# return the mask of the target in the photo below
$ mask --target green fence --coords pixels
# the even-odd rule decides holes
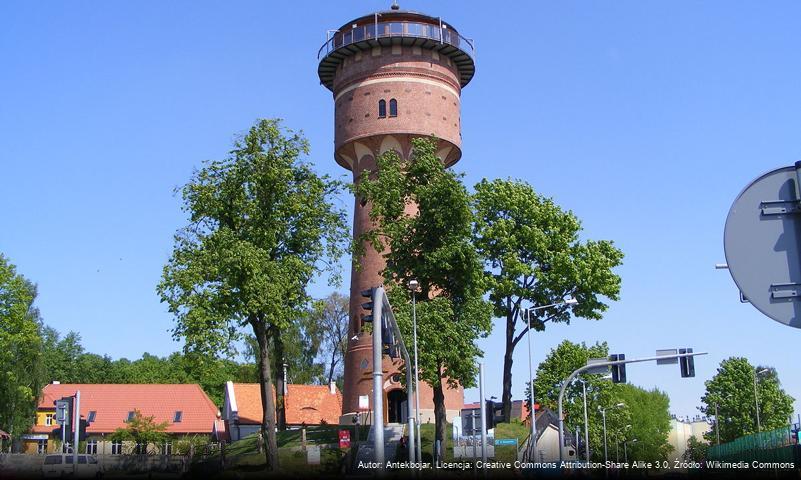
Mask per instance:
[[[746,461],[751,462],[755,461],[762,462],[792,462],[796,460],[797,450],[789,426],[780,428],[775,430],[748,435],[727,443],[710,447],[707,456],[708,460],[716,460],[730,462]]]

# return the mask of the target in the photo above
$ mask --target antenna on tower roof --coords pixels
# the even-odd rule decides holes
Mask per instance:
[[[397,0],[394,0],[392,5],[391,8],[393,10],[399,10],[400,7],[399,6],[397,2]]]

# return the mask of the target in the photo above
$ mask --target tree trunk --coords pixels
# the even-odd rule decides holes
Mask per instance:
[[[263,412],[262,429],[262,435],[265,440],[266,470],[278,470],[278,456],[275,423],[276,413],[271,370],[270,345],[270,338],[264,322],[260,320],[251,321],[259,347],[259,372]]]
[[[445,398],[443,390],[442,378],[439,383],[433,387],[433,393],[435,424],[435,444],[434,448],[436,448],[436,440],[440,441],[440,458],[434,458],[434,461],[439,461],[444,458],[443,454],[445,450],[445,432],[447,429],[447,422],[445,402]]]
[[[328,380],[327,385],[331,386],[330,385],[333,379],[333,373],[334,375],[335,368],[337,361],[337,353],[336,349],[333,350],[331,362],[328,375]]]
[[[515,345],[514,340],[515,324],[513,315],[515,314],[510,311],[507,315],[506,323],[505,350],[502,381],[503,388],[502,395],[502,405],[504,420],[507,422],[511,420],[512,394],[512,377],[513,355]]]
[[[285,389],[288,390],[285,386],[287,380],[285,377],[285,370],[283,366],[286,362],[283,342],[280,335],[280,330],[275,329],[272,336],[275,348],[276,367],[277,371],[275,372],[277,380],[276,385],[276,411],[277,427],[279,431],[286,431],[286,409],[285,407],[286,401],[284,393]]]

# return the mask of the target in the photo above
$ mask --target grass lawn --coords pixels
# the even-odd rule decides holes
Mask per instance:
[[[338,449],[321,448],[321,465],[308,465],[305,452],[298,450],[301,445],[301,430],[278,432],[280,474],[312,475],[339,474],[345,452]],[[226,446],[226,470],[220,473],[216,478],[246,478],[263,476],[264,454],[257,453],[257,435],[252,435]],[[351,429],[351,440],[355,441],[353,427],[330,426],[307,427],[307,445],[338,444],[338,431],[342,428]],[[495,426],[495,438],[517,438],[522,444],[529,432],[528,428],[520,423],[504,423]],[[433,457],[434,424],[423,424],[421,428],[423,462],[431,462]],[[512,462],[516,459],[517,452],[514,446],[500,446],[495,448],[496,460]],[[451,427],[449,423],[446,431],[445,460],[450,461],[454,460],[451,436]],[[219,452],[205,459],[211,463],[219,461]],[[397,460],[407,460],[406,453],[399,449]],[[367,435],[367,428],[362,428],[359,435],[363,441]]]
[[[521,445],[528,436],[529,432],[528,427],[521,423],[514,422],[512,423],[504,423],[496,425],[495,430],[495,438],[518,438]],[[434,423],[421,425],[421,444],[423,461],[430,462],[433,458],[433,441],[435,433]],[[513,462],[517,457],[517,453],[514,446],[499,446],[495,447],[496,459],[500,460]],[[451,438],[452,426],[449,422],[446,432],[446,442],[445,458],[447,462],[453,460],[453,446]]]
[[[301,429],[277,432],[277,442],[279,449],[280,472],[284,474],[296,474],[300,475],[334,473],[338,472],[345,452],[338,449],[321,448],[320,457],[320,465],[308,465],[305,452],[297,450],[301,447]],[[221,474],[219,478],[237,478],[263,476],[263,467],[265,463],[265,455],[258,453],[257,444],[258,435],[254,434],[226,446],[226,471]],[[338,443],[338,433],[340,429],[351,429],[351,439],[355,438],[353,428],[334,425],[307,427],[306,432],[307,445],[315,445],[334,444]],[[219,461],[219,451],[203,460],[211,463]]]
[[[306,432],[306,440],[308,445],[336,444],[339,440],[338,435],[339,430],[346,429],[350,430],[351,434],[351,440],[355,440],[354,427],[331,425],[319,426],[307,427]],[[257,452],[257,434],[253,434],[233,443],[229,444],[226,449],[226,455],[233,456],[248,454]],[[279,448],[290,447],[302,447],[301,441],[302,433],[300,429],[277,432],[277,444]],[[367,433],[366,428],[362,428],[360,434],[365,438]]]

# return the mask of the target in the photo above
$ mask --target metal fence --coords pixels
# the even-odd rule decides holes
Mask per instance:
[[[474,49],[473,42],[446,26],[439,26],[420,22],[399,21],[395,22],[378,22],[360,26],[344,31],[338,31],[318,50],[318,60],[339,48],[366,40],[388,37],[411,37],[435,40],[445,44],[451,45],[460,49],[472,57],[474,56]]]
[[[730,461],[789,462],[794,461],[796,447],[790,427],[786,426],[775,430],[757,433],[741,437],[733,441],[724,444],[711,446],[707,456],[709,460]]]

